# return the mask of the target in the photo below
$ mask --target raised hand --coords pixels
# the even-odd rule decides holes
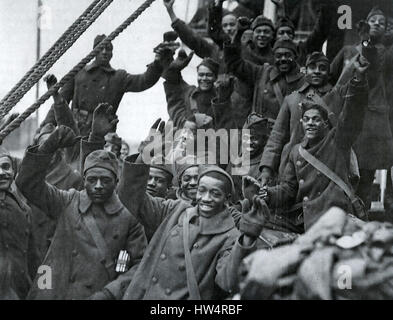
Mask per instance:
[[[267,220],[271,218],[270,211],[265,202],[262,198],[258,196],[254,196],[252,205],[251,209],[247,212],[243,213],[240,221],[239,230],[244,234],[252,238],[258,238]]]
[[[175,0],[164,0],[164,4],[167,9],[168,10],[172,10],[173,8],[173,7]]]
[[[245,17],[239,17],[237,20],[237,32],[235,36],[232,41],[234,43],[241,43],[241,39],[244,32],[249,29],[252,23],[252,22],[249,18]]]
[[[46,83],[47,87],[48,90],[52,88],[57,82],[57,80],[56,76],[52,74],[50,74],[46,75],[43,79]]]
[[[177,57],[171,64],[169,67],[169,69],[179,71],[179,72],[188,66],[193,57],[194,53],[192,50],[188,56],[184,50],[180,50]]]
[[[44,141],[39,147],[38,151],[45,154],[49,154],[53,153],[59,149],[71,147],[75,145],[75,143],[79,142],[81,138],[80,136],[77,137],[72,129],[66,126],[62,125],[54,130],[50,135],[47,140]]]
[[[230,98],[233,92],[234,88],[234,82],[235,78],[233,76],[226,74],[222,75],[221,74],[219,78],[214,84],[218,101],[220,102],[224,102],[230,100]]]
[[[138,152],[143,155],[142,156],[144,160],[145,160],[150,157],[154,156],[154,150],[159,150],[159,148],[162,152],[162,147],[164,139],[165,121],[161,121],[161,117],[154,122],[154,123],[150,129],[149,132],[148,136],[141,142],[138,148]],[[147,146],[149,146],[148,150]]]
[[[244,176],[242,179],[242,190],[243,196],[244,198],[250,200],[248,201],[252,201],[253,197],[259,194],[258,193],[260,188],[261,187],[259,182],[254,178],[250,176]]]
[[[110,104],[106,103],[100,103],[94,111],[93,116],[92,129],[91,136],[101,139],[103,139],[107,133],[111,132],[115,132],[115,128],[117,123],[119,122],[118,118],[114,112],[113,108]]]

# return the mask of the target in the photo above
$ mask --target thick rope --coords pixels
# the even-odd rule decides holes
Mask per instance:
[[[74,23],[65,34],[61,37],[62,41],[58,41],[45,55],[26,75],[17,85],[14,92],[11,91],[3,100],[0,104],[0,119],[2,119],[44,75],[76,41],[94,22],[114,0],[98,0],[103,1],[90,10],[86,10],[87,15],[82,15],[79,23]]]
[[[8,93],[0,102],[0,106],[3,106],[4,102],[6,102],[11,95],[26,81],[35,70],[35,69],[43,63],[52,52],[54,50],[68,37],[70,33],[72,33],[75,28],[75,26],[80,24],[80,23],[85,17],[101,0],[95,0],[70,27],[66,30],[63,34],[56,42],[46,53],[45,55],[41,57],[39,61],[36,62],[36,63],[25,75]]]
[[[147,9],[148,9],[155,0],[146,0],[136,11],[119,26],[107,37],[98,45],[83,59],[56,84],[44,94],[32,105],[14,120],[5,128],[0,132],[0,145],[5,137],[9,135],[13,131],[16,129],[47,100],[56,92],[63,86],[75,77],[78,72],[84,68],[105,46],[111,42],[131,24]]]

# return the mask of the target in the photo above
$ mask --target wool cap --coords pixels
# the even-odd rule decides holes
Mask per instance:
[[[258,15],[253,21],[251,25],[251,29],[254,30],[260,26],[266,25],[270,27],[271,27],[272,30],[275,31],[275,28],[273,23],[272,20],[262,15]]]
[[[277,30],[281,27],[285,27],[283,26],[289,27],[293,30],[295,30],[295,26],[291,20],[287,17],[283,17],[279,19],[276,24],[276,28]]]
[[[92,168],[103,168],[108,170],[114,173],[117,178],[118,176],[118,162],[117,158],[115,154],[109,151],[101,150],[96,150],[89,154],[86,158],[84,164],[84,170],[83,174],[85,175],[88,170]]]
[[[180,184],[182,175],[183,175],[186,170],[192,167],[198,167],[199,165],[196,157],[194,156],[188,155],[183,158],[181,158],[179,162],[179,160],[175,163],[177,179],[180,186]]]
[[[219,167],[215,165],[203,165],[199,167],[199,171],[198,184],[202,177],[210,173],[217,173],[221,175],[226,181],[230,183],[231,191],[231,193],[232,197],[235,193],[235,188],[233,179],[231,175],[227,172]]]
[[[297,48],[295,44],[292,40],[288,39],[281,39],[283,40],[278,40],[274,43],[273,50],[274,51],[278,49],[279,48],[285,48],[291,50],[297,55]]]
[[[376,6],[377,7],[373,7],[369,13],[366,19],[367,22],[372,16],[377,15],[382,15],[386,17],[385,13],[378,7]]]
[[[94,43],[93,48],[94,48],[100,44],[107,36],[104,34],[100,35],[97,35],[94,40]],[[108,45],[113,51],[113,46],[111,42],[110,43],[109,41]]]
[[[247,118],[245,123],[243,127],[243,129],[255,130],[259,136],[265,136],[265,135],[269,136],[271,131],[269,122],[268,118],[266,118],[255,112],[252,112]]]
[[[208,68],[217,76],[219,71],[219,68],[220,66],[218,62],[211,58],[204,58],[200,64],[199,64],[197,68],[201,67],[199,66],[204,66]]]
[[[158,155],[154,157],[153,157],[151,161],[150,167],[158,169],[164,172],[169,175],[171,180],[172,180],[173,176],[172,168],[171,164],[167,164],[165,160],[167,160],[162,155]]]
[[[310,64],[318,62],[325,62],[328,64],[329,64],[329,60],[323,52],[319,52],[315,51],[307,56],[306,64],[304,65],[308,66]]]

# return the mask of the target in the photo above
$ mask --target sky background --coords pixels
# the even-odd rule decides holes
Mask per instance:
[[[38,7],[36,0],[0,0],[0,41],[1,45],[0,56],[0,97],[4,97],[7,93],[23,76],[34,64],[36,59],[36,32]],[[111,63],[114,68],[126,70],[130,73],[136,74],[144,72],[147,64],[151,63],[154,59],[153,47],[162,41],[162,34],[166,31],[171,30],[170,21],[162,0],[157,0],[154,4],[114,41],[114,54]],[[139,141],[145,137],[151,124],[159,117],[167,119],[166,103],[162,78],[153,88],[141,93],[126,93],[119,107],[118,114],[120,120],[117,133],[128,142],[134,143]],[[97,34],[109,34],[129,16],[144,0],[115,0],[96,21],[52,68],[49,72],[54,74],[60,79],[83,58],[92,50],[93,40]],[[42,0],[46,12],[41,33],[41,51],[42,55],[49,49],[58,38],[90,4],[93,0]],[[181,19],[190,20],[197,8],[197,0],[190,0],[188,14],[186,18],[186,0],[177,0],[175,4],[175,11]],[[200,60],[195,55],[190,65],[183,73],[185,80],[192,84],[196,84],[196,76],[195,69]],[[35,102],[35,87],[19,103],[14,110],[21,112]],[[39,109],[39,121],[43,120],[52,102],[51,99]],[[40,80],[40,91],[42,95],[46,89]]]

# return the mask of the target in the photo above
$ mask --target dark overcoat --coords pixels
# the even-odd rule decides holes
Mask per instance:
[[[135,270],[143,255],[147,243],[143,228],[118,199],[116,193],[102,206],[93,205],[85,190],[80,192],[73,189],[69,191],[62,191],[44,182],[47,167],[52,155],[36,154],[35,146],[27,151],[22,163],[16,182],[19,189],[28,200],[58,221],[54,237],[42,265],[51,267],[52,290],[43,290],[38,287],[40,275],[37,275],[29,294],[29,299],[84,299],[105,288],[117,299],[121,298]],[[89,215],[93,216],[106,244],[108,251],[105,255],[96,244],[85,223],[85,217]],[[120,275],[113,272],[120,250],[127,250],[131,257],[131,266],[129,271]]]

